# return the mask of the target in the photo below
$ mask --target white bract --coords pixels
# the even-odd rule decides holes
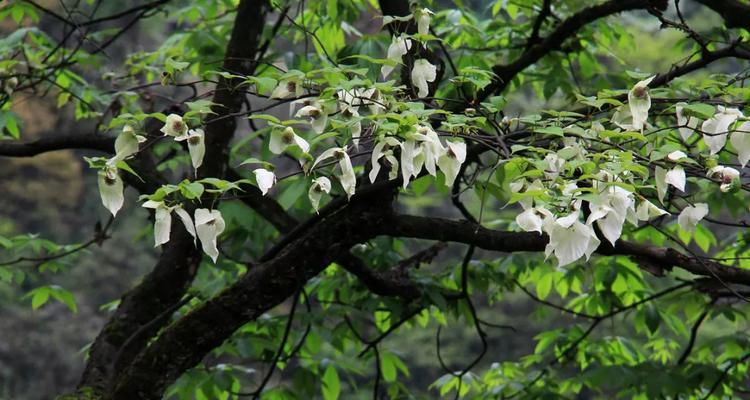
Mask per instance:
[[[628,96],[629,108],[632,119],[632,128],[637,131],[642,131],[648,118],[648,113],[651,106],[651,100],[648,89],[648,86],[655,76],[653,76],[639,82],[629,91]]]
[[[345,149],[336,147],[338,148],[332,148],[325,151],[315,160],[311,168],[314,169],[317,164],[328,159],[333,158],[337,159],[340,171],[338,177],[341,184],[347,194],[348,198],[354,195],[356,186],[356,178],[351,161]]]
[[[747,165],[750,160],[750,120],[742,124],[736,131],[732,133],[730,140],[735,150],[737,151],[740,164],[743,168]]]
[[[707,120],[703,123],[701,128],[704,133],[703,140],[709,148],[711,156],[717,153],[723,148],[726,143],[729,128],[738,118],[743,116],[741,112],[735,108],[729,108],[722,106],[717,106],[717,112],[712,118]]]
[[[649,221],[662,215],[666,215],[670,214],[665,210],[661,209],[649,201],[645,199],[638,205],[636,211],[636,215],[638,220],[645,221]]]
[[[630,213],[634,212],[634,202],[633,194],[621,187],[615,185],[611,185],[600,192],[598,200],[590,204],[591,212],[587,220],[587,224],[590,225],[595,221],[606,239],[614,246],[621,235],[624,223]],[[602,185],[594,185],[597,187]]]
[[[436,66],[431,64],[427,59],[416,59],[411,72],[411,77],[412,85],[418,89],[417,97],[426,97],[429,93],[428,82],[435,82],[437,71]]]
[[[215,264],[219,254],[217,246],[217,238],[225,230],[225,223],[219,210],[195,209],[195,228],[197,235],[200,240],[203,250],[212,260]]]
[[[287,127],[284,129],[273,129],[269,141],[269,150],[275,154],[282,154],[289,146],[296,145],[306,154],[309,150],[309,143],[295,133],[292,127]]]
[[[255,176],[258,187],[264,196],[266,195],[269,189],[275,184],[277,179],[274,173],[262,168],[258,168],[253,171]]]
[[[114,217],[121,208],[124,202],[123,186],[123,182],[116,167],[109,165],[103,170],[99,171],[98,176],[98,185],[101,199],[104,206],[111,212]]]
[[[697,203],[693,206],[688,206],[684,208],[678,217],[678,223],[681,228],[686,231],[692,232],[700,221],[709,213],[708,205],[704,203]]]
[[[450,141],[446,142],[447,146],[441,156],[437,160],[437,165],[442,172],[444,173],[446,186],[451,187],[453,184],[457,176],[461,166],[466,158],[466,144],[463,142],[451,142]]]
[[[676,104],[676,110],[677,122],[679,126],[678,130],[683,140],[687,141],[694,131],[700,121],[698,118],[692,116],[686,117],[683,114],[683,108],[688,104],[681,102]]]
[[[673,186],[681,191],[685,192],[686,176],[683,167],[678,165],[673,168],[667,172],[664,178],[664,182]]]
[[[728,192],[734,187],[739,185],[740,176],[740,172],[734,168],[721,166],[717,166],[710,169],[707,174],[708,178],[717,179],[721,180],[720,189],[723,192]]]
[[[553,217],[552,213],[543,207],[532,207],[527,209],[517,216],[515,220],[519,227],[523,230],[529,232],[535,231],[541,234],[543,225],[546,218]]]
[[[164,133],[164,135],[176,137],[180,137],[186,135],[188,131],[188,126],[183,120],[181,116],[176,114],[169,114],[166,118],[165,125],[159,130]]]
[[[295,117],[309,117],[313,130],[317,133],[322,133],[325,129],[327,122],[328,117],[326,113],[321,109],[323,108],[313,105],[307,105],[297,111]]]
[[[545,156],[544,161],[544,174],[547,179],[552,180],[556,179],[559,175],[562,170],[565,163],[565,160],[561,158],[555,153],[550,153]]]
[[[404,37],[403,35],[398,37],[393,37],[393,40],[387,51],[387,59],[400,63],[402,63],[402,57],[407,54],[410,48],[412,48],[412,40]],[[387,78],[389,74],[393,71],[394,67],[389,65],[383,65],[381,68],[381,74],[383,78]]]
[[[115,147],[115,156],[107,162],[111,165],[115,164],[118,161],[125,160],[139,151],[139,143],[146,141],[145,137],[136,134],[132,126],[128,125],[125,125],[122,131],[115,140],[114,149]]]
[[[276,87],[272,92],[270,96],[271,99],[283,99],[295,97],[300,97],[304,93],[304,89],[302,85],[299,77],[291,77],[289,78],[281,79]]]
[[[425,35],[429,34],[429,29],[431,17],[434,13],[430,10],[426,8],[416,10],[415,15],[417,22],[418,30],[417,28],[419,34]]]
[[[187,135],[176,137],[174,141],[180,141],[187,140],[189,153],[191,157],[192,166],[197,170],[201,166],[205,153],[205,134],[203,129],[197,129],[195,130],[189,130]]]
[[[400,147],[400,142],[396,139],[392,137],[387,137],[374,145],[371,157],[371,169],[369,175],[371,183],[374,183],[378,175],[381,168],[380,159],[385,158],[391,166],[391,170],[389,174],[389,180],[395,179],[398,175],[399,162],[394,155],[392,149]]]
[[[580,222],[578,218],[579,211],[575,211],[568,216],[554,220],[550,219],[545,223],[544,230],[550,238],[548,243],[545,249],[545,253],[548,258],[553,253],[558,260],[558,269],[577,260],[584,256],[588,260],[590,256],[598,247],[600,242],[597,238],[594,230],[589,226]]]
[[[318,213],[320,200],[324,192],[325,193],[329,193],[331,189],[331,184],[330,180],[326,177],[317,177],[313,182],[308,192],[309,198],[314,210]]]

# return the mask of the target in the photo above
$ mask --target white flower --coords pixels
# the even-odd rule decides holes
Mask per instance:
[[[354,88],[349,90],[344,90],[344,89],[337,91],[336,96],[338,98],[338,102],[339,110],[343,113],[350,110],[358,111],[359,107],[364,104],[363,99],[365,90],[358,88]]]
[[[683,152],[678,150],[672,152],[667,155],[667,158],[671,161],[677,161],[683,158],[685,158],[688,156]]]
[[[461,166],[466,158],[466,144],[463,142],[453,142],[447,141],[447,147],[437,161],[437,165],[444,174],[445,176],[445,185],[451,188],[459,172]]]
[[[417,147],[415,141],[411,139],[401,142],[401,159],[400,163],[404,189],[406,188],[412,176],[417,176],[421,169],[421,164],[418,171],[415,167],[415,160],[419,154],[421,154],[420,148]]]
[[[418,33],[424,35],[429,34],[429,29],[431,18],[433,12],[427,8],[418,9],[415,13],[416,18],[418,27]]]
[[[535,231],[541,234],[544,221],[547,217],[552,217],[552,213],[543,207],[533,207],[525,210],[514,219],[522,230],[529,232]]]
[[[101,199],[104,206],[111,212],[114,217],[121,208],[124,202],[123,187],[123,182],[119,175],[117,167],[112,166],[107,166],[106,168],[98,173],[98,185]]]
[[[281,79],[276,87],[272,92],[270,96],[271,99],[282,99],[301,96],[304,92],[304,89],[300,82],[298,77],[293,77],[291,78]]]
[[[150,200],[141,205],[145,208],[150,208],[155,210],[154,235],[154,247],[167,243],[170,239],[171,227],[171,209],[163,202],[152,201]]]
[[[329,193],[331,189],[331,184],[330,180],[326,177],[317,177],[313,182],[309,190],[308,195],[313,208],[317,213],[319,209],[319,204],[323,193]]]
[[[347,194],[348,198],[354,195],[356,186],[356,178],[351,161],[345,149],[341,148],[332,148],[323,152],[314,162],[311,168],[312,170],[319,163],[330,158],[337,158],[340,169],[340,173],[338,177],[341,184]]]
[[[357,107],[351,107],[349,108],[345,108],[341,113],[343,117],[344,117],[350,120],[347,124],[350,130],[352,138],[352,142],[357,150],[361,133],[361,123],[358,112]]]
[[[393,37],[392,42],[387,51],[387,59],[401,63],[404,55],[408,53],[408,51],[412,46],[412,40],[404,37],[405,36]],[[389,65],[383,65],[381,68],[381,74],[384,79],[393,71],[394,67]]]
[[[629,131],[636,130],[633,124],[633,120],[630,108],[623,105],[616,109],[612,116],[611,121],[613,123],[622,129]]]
[[[738,153],[738,159],[742,167],[744,168],[750,160],[750,120],[742,124],[737,131],[733,132],[730,139],[732,145]]]
[[[266,195],[268,191],[276,182],[276,177],[274,173],[263,168],[259,168],[252,171],[255,175],[257,184],[259,188],[263,195]]]
[[[703,139],[707,146],[709,147],[711,155],[718,153],[724,146],[726,142],[729,127],[733,123],[740,117],[742,117],[742,113],[737,108],[728,108],[721,106],[717,106],[717,112],[712,118],[705,121],[702,125],[702,131],[704,132]]]
[[[128,125],[125,125],[122,131],[115,140],[115,156],[107,162],[111,165],[114,165],[117,161],[124,160],[138,152],[140,143],[144,142],[147,138],[136,134],[132,126]]]
[[[269,150],[275,154],[282,154],[290,145],[297,145],[303,152],[307,153],[309,150],[309,143],[295,133],[292,127],[287,127],[283,130],[277,129],[272,129],[269,144]]]
[[[588,260],[590,256],[598,247],[600,243],[593,229],[577,220],[578,211],[570,215],[575,215],[576,219],[566,217],[557,219],[556,221],[545,224],[545,232],[551,238],[545,249],[545,253],[548,258],[553,253],[558,260],[558,269],[577,260],[584,256]]]
[[[590,204],[591,212],[586,223],[590,225],[595,221],[606,239],[614,246],[621,235],[623,226],[629,212],[633,211],[634,205],[634,199],[632,193],[619,186],[612,185],[605,188],[596,201]]]
[[[426,169],[430,175],[435,176],[436,174],[436,164],[440,156],[445,152],[445,148],[441,143],[437,134],[430,126],[416,126],[416,132],[413,136],[418,142],[421,149],[421,152],[424,158],[423,162]]]
[[[412,85],[418,89],[418,97],[426,97],[429,93],[428,82],[432,82],[435,81],[437,72],[436,66],[431,64],[427,59],[418,59],[414,61],[413,68],[411,72]]]
[[[678,217],[678,223],[681,228],[686,231],[691,232],[694,230],[700,220],[702,220],[709,212],[707,204],[703,203],[697,203],[693,206],[688,206],[684,208]]]
[[[668,215],[669,213],[664,210],[659,208],[655,205],[649,201],[644,199],[638,206],[636,211],[636,215],[639,220],[644,221],[648,221],[653,219],[662,215]]]
[[[195,228],[189,214],[180,206],[169,207],[162,201],[156,201],[148,200],[141,207],[155,209],[154,236],[155,247],[166,243],[170,240],[171,230],[171,212],[175,211],[188,232],[195,240],[196,236]]]
[[[629,108],[632,118],[632,125],[634,130],[638,131],[642,131],[648,118],[648,114],[651,104],[651,99],[648,90],[648,86],[655,76],[653,76],[639,82],[629,91],[628,96]]]
[[[166,117],[166,121],[164,126],[159,130],[168,136],[178,137],[186,135],[188,131],[188,126],[183,120],[181,116],[176,114],[171,114]]]
[[[720,190],[723,192],[727,192],[731,190],[739,182],[740,176],[740,172],[734,168],[721,166],[716,166],[708,171],[707,175],[709,178],[721,180]]]
[[[655,166],[655,182],[659,201],[663,203],[663,200],[667,192],[668,188],[667,184],[666,179],[667,170],[666,170],[659,166]]]
[[[363,92],[362,96],[369,100],[368,103],[368,108],[371,114],[376,115],[386,110],[386,108],[379,90],[375,88],[371,88]]]
[[[7,95],[12,95],[18,85],[19,81],[17,77],[14,76],[4,81],[3,88]]]
[[[678,128],[680,135],[684,141],[687,141],[694,131],[697,125],[701,121],[697,118],[692,116],[686,118],[683,114],[683,107],[688,104],[681,102],[676,104],[676,109],[677,123],[680,127]]]
[[[225,222],[222,217],[221,213],[217,210],[201,209],[195,209],[195,226],[197,235],[200,240],[203,250],[212,260],[215,264],[219,254],[217,246],[217,237],[225,230]]]
[[[545,166],[544,169],[544,174],[547,179],[552,180],[556,179],[563,168],[565,160],[561,158],[555,153],[550,153],[545,156],[544,161]]]
[[[201,129],[194,130],[189,130],[187,135],[175,138],[176,141],[180,141],[187,140],[188,144],[188,149],[190,154],[193,167],[197,170],[202,164],[205,153],[205,132]]]
[[[398,173],[399,163],[393,155],[392,148],[400,147],[400,144],[398,140],[392,137],[387,137],[374,145],[371,157],[371,169],[369,175],[371,183],[374,183],[380,171],[381,167],[379,159],[385,157],[387,161],[391,164],[391,173],[388,179],[395,179]]]
[[[673,168],[667,172],[664,178],[664,182],[673,186],[683,192],[685,191],[686,177],[683,167],[678,165]]]
[[[297,111],[295,117],[310,117],[310,121],[313,129],[316,133],[322,133],[325,129],[327,122],[327,114],[319,107],[311,105],[307,105]]]

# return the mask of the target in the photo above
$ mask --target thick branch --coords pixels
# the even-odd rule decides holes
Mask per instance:
[[[556,29],[538,43],[531,46],[510,64],[493,66],[493,72],[497,75],[496,79],[481,92],[477,96],[480,102],[494,93],[502,92],[515,76],[551,52],[559,49],[566,40],[572,37],[582,28],[600,19],[626,11],[639,10],[654,8],[661,10],[665,9],[667,5],[666,0],[610,0],[602,4],[586,8],[573,15],[558,25]]]
[[[750,5],[741,2],[736,0],[694,0],[711,9],[722,16],[727,27],[732,28],[744,28],[750,30]]]
[[[512,232],[491,230],[469,222],[436,218],[402,215],[394,215],[389,223],[384,228],[382,233],[387,235],[472,244],[484,249],[505,252],[542,252],[548,242],[547,236],[532,232]],[[711,278],[718,277],[725,282],[750,286],[750,270],[739,269],[711,261],[707,261],[685,255],[672,248],[658,247],[619,240],[614,248],[604,243],[596,250],[601,255],[623,255],[632,257],[666,269],[677,267],[697,275]]]
[[[99,135],[89,134],[72,134],[60,136],[45,137],[35,141],[26,143],[20,143],[9,141],[0,142],[0,156],[11,157],[32,157],[47,152],[60,150],[77,149],[85,149],[96,150],[109,153],[113,152],[114,146],[114,138]]]
[[[165,330],[156,341],[143,352],[124,373],[113,395],[114,400],[149,399],[160,399],[164,389],[187,369],[193,367],[210,351],[227,339],[236,329],[282,302],[302,287],[308,279],[318,274],[339,255],[346,252],[352,246],[374,236],[378,228],[384,224],[392,196],[389,192],[386,196],[362,198],[353,197],[351,203],[335,214],[315,225],[286,246],[271,259],[253,268],[235,284],[190,313]]]

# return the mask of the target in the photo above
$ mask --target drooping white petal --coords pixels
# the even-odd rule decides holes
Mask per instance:
[[[709,148],[711,155],[718,153],[723,148],[726,143],[728,131],[731,124],[735,122],[742,114],[737,108],[726,108],[722,106],[717,106],[717,112],[714,116],[703,123],[701,128],[704,133],[703,140]]]
[[[687,103],[681,102],[676,104],[676,109],[677,123],[680,127],[678,128],[681,138],[686,142],[694,132],[694,131],[700,121],[698,118],[691,116],[686,118],[683,114],[683,109],[686,104]]]
[[[668,184],[670,184],[681,191],[685,192],[686,176],[684,170],[681,166],[677,165],[666,173],[664,181]]]
[[[105,170],[98,173],[98,185],[102,203],[112,214],[114,218],[120,209],[121,209],[124,202],[123,185],[122,179],[120,177],[117,168],[113,167],[107,167]]]
[[[196,233],[201,243],[203,250],[212,260],[215,264],[219,254],[217,246],[217,238],[225,230],[225,223],[219,210],[200,209],[196,209],[194,214]]]
[[[544,161],[545,165],[544,172],[545,177],[550,180],[553,180],[557,178],[565,163],[565,160],[561,158],[555,153],[550,153],[545,156]]]
[[[678,217],[678,223],[681,228],[686,231],[691,232],[694,230],[697,225],[709,212],[708,205],[704,203],[697,203],[693,206],[688,206],[684,208]]]
[[[296,112],[296,117],[309,117],[313,129],[316,133],[320,133],[324,132],[327,122],[327,114],[319,107],[311,105],[307,105]]]
[[[169,114],[166,119],[165,125],[159,130],[166,135],[176,137],[181,137],[186,135],[188,131],[188,126],[183,120],[181,116],[176,114]]]
[[[434,82],[437,76],[437,70],[436,66],[431,64],[427,59],[416,59],[414,63],[411,74],[412,85],[418,89],[418,97],[426,97],[429,93],[428,82]]]
[[[317,177],[313,182],[308,192],[309,198],[314,210],[318,213],[320,200],[324,192],[325,193],[329,193],[331,189],[331,184],[330,180],[326,177]]]
[[[672,152],[667,155],[667,158],[672,161],[677,161],[688,156],[683,152],[679,150],[677,150]]]
[[[737,152],[740,165],[744,168],[750,161],[750,121],[746,121],[739,127],[737,131],[733,132],[730,139],[732,145]]]
[[[415,156],[417,151],[416,144],[413,140],[407,140],[401,143],[401,158],[400,165],[402,174],[403,184],[403,188],[405,189],[409,182],[415,171],[414,166],[414,162]]]
[[[424,166],[430,175],[435,176],[436,174],[436,164],[438,159],[445,151],[445,149],[441,143],[437,134],[430,126],[417,126],[416,130],[415,139],[418,140],[424,157]]]
[[[445,176],[445,185],[451,188],[466,157],[466,146],[465,142],[451,142],[449,141],[445,150],[442,155],[438,158],[437,163],[438,166]]]
[[[433,12],[426,8],[424,8],[416,11],[416,16],[418,28],[418,33],[424,35],[429,34],[429,29],[431,18]]]
[[[527,232],[538,231],[541,235],[542,231],[543,218],[537,213],[536,208],[529,208],[518,215],[515,219],[516,222],[521,229]]]
[[[633,129],[641,132],[648,118],[648,114],[651,104],[651,99],[648,90],[648,86],[655,76],[651,77],[639,82],[629,91],[628,96],[629,107],[632,118]]]
[[[269,150],[275,154],[282,154],[290,145],[297,145],[303,152],[307,153],[309,150],[309,143],[295,133],[292,127],[288,127],[283,130],[276,129],[272,130],[269,142]]]
[[[202,164],[205,153],[205,134],[203,129],[198,129],[194,130],[190,130],[187,138],[188,144],[188,149],[190,154],[193,167],[197,170]]]
[[[412,41],[402,36],[394,37],[392,42],[387,51],[387,59],[402,63],[402,57],[407,54],[409,49],[412,48]],[[381,68],[381,74],[384,79],[393,71],[394,67],[389,65],[383,65]]]
[[[346,151],[342,148],[334,147],[336,148],[330,148],[326,150],[317,157],[313,164],[311,168],[311,170],[315,168],[316,165],[326,160],[331,158],[336,157],[337,152],[344,152]]]
[[[658,207],[649,201],[644,199],[638,206],[636,213],[638,220],[645,221],[649,221],[660,216],[669,214],[668,212]]]
[[[194,239],[194,244],[197,237],[196,235],[195,226],[190,215],[183,207],[178,205],[173,210],[178,216],[182,222],[186,230]]]
[[[154,235],[155,247],[166,243],[170,240],[171,226],[171,216],[170,209],[162,203],[155,210]]]
[[[666,179],[667,170],[659,166],[655,166],[655,183],[657,191],[658,200],[663,203],[663,200],[667,192],[668,188],[667,184]]]
[[[721,181],[720,188],[721,192],[728,192],[739,186],[740,182],[740,172],[732,167],[717,166],[710,169],[707,174],[708,178],[717,179]]]
[[[629,106],[624,105],[617,107],[610,121],[622,129],[629,131],[636,130],[633,123],[633,118]]]
[[[129,125],[125,125],[122,131],[115,140],[115,155],[113,159],[114,160],[113,164],[117,161],[124,160],[139,151],[139,143],[146,139],[141,136],[135,134],[133,127]]]
[[[255,175],[257,184],[259,188],[263,195],[266,195],[268,191],[276,182],[276,177],[274,173],[263,168],[259,168],[252,171]]]
[[[558,269],[577,260],[584,256],[588,258],[591,254],[600,244],[592,228],[576,220],[574,223],[567,227],[559,224],[557,221],[547,225],[546,233],[550,236],[550,241],[546,247],[545,252],[548,256],[553,253],[558,258]]]
[[[294,97],[298,97],[304,93],[304,89],[300,83],[297,79],[281,79],[276,88],[275,87],[270,96],[271,99],[282,99]]]
[[[347,153],[343,151],[339,152],[341,153],[337,153],[339,158],[339,166],[341,170],[341,174],[339,177],[340,182],[344,190],[347,194],[347,197],[350,198],[355,194],[356,184],[356,176],[352,166],[351,161]]]

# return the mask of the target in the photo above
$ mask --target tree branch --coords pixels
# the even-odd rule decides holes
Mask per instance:
[[[0,142],[0,156],[5,157],[31,157],[48,152],[61,150],[84,149],[95,150],[108,153],[112,153],[114,149],[114,138],[87,133],[85,134],[75,134],[46,137],[27,143],[20,143],[9,141],[4,141]]]

